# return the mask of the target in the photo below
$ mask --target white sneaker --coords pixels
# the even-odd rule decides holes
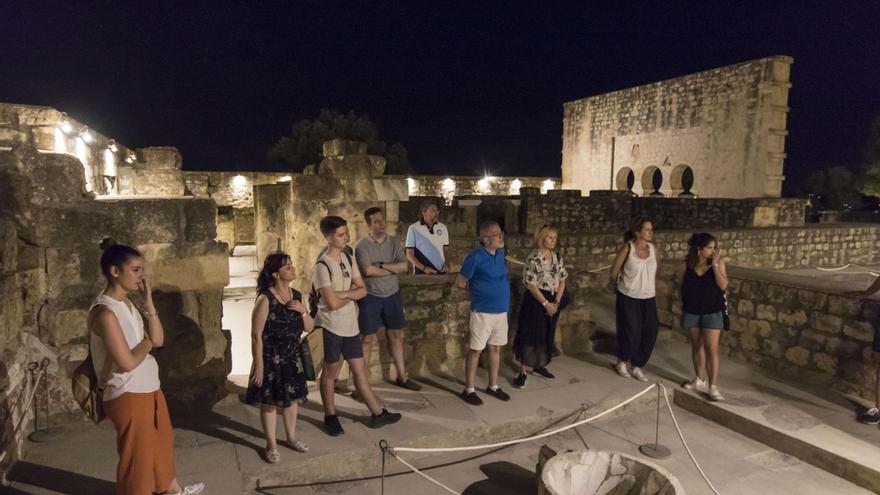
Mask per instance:
[[[720,401],[724,399],[723,395],[721,393],[718,389],[717,386],[714,385],[709,387],[708,394],[710,400],[716,401]]]
[[[625,378],[630,378],[631,376],[627,368],[626,362],[622,361],[621,361],[617,363],[616,368],[617,373],[621,376]]]
[[[695,390],[702,393],[708,393],[709,389],[708,382],[696,376],[693,380],[682,385],[684,389]]]
[[[631,372],[633,377],[637,380],[641,382],[647,382],[648,378],[643,374],[642,370],[638,367],[633,367]]]
[[[170,495],[197,495],[203,492],[205,488],[205,484],[200,482],[183,487],[182,490]]]

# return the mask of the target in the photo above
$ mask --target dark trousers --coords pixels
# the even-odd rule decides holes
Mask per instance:
[[[634,367],[642,367],[647,364],[655,345],[659,329],[656,302],[656,298],[642,299],[634,299],[617,291],[616,306],[617,347],[618,357],[621,361],[630,361]]]

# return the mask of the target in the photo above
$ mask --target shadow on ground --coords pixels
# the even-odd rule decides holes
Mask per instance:
[[[500,461],[481,465],[480,469],[489,479],[479,481],[468,486],[461,494],[465,495],[532,495],[537,492],[537,486],[535,473],[515,464],[505,461]]]
[[[8,480],[71,495],[110,495],[114,493],[115,484],[109,481],[55,468],[19,460],[13,467],[8,476]],[[12,491],[2,493],[19,494],[28,493],[14,489],[9,489]]]

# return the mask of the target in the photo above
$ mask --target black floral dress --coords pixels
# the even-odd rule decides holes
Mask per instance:
[[[254,404],[258,403],[283,407],[288,407],[294,403],[305,403],[307,394],[307,385],[300,350],[300,338],[304,329],[303,317],[299,312],[290,310],[276,298],[272,292],[268,290],[269,310],[262,334],[263,348],[263,381],[261,386],[257,386],[250,380],[246,395],[247,402]],[[302,294],[293,289],[293,299],[302,301]]]

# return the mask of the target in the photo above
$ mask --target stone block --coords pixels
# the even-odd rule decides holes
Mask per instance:
[[[784,354],[785,359],[790,362],[802,366],[808,365],[810,355],[810,351],[800,346],[798,346],[787,349]]]
[[[859,314],[861,309],[861,301],[859,298],[834,295],[828,295],[828,306],[827,310],[831,314],[846,317],[851,317]]]
[[[756,311],[756,317],[761,320],[776,321],[777,317],[777,312],[775,307],[773,306],[762,304],[758,304]]]
[[[754,307],[752,301],[743,299],[738,302],[737,307],[737,314],[745,317],[749,317],[749,318],[754,316]]]
[[[811,316],[811,326],[819,330],[833,334],[837,334],[841,329],[843,321],[840,317],[818,312],[813,312]]]
[[[393,201],[409,201],[408,187],[405,179],[374,178],[373,183],[378,201],[384,201],[388,202]]]
[[[148,244],[138,246],[146,259],[151,276],[154,289],[167,292],[176,292],[214,288],[221,289],[227,285],[229,280],[228,252],[225,244],[215,242],[186,245],[183,249],[178,249],[175,245],[165,244]]]
[[[817,352],[813,354],[813,361],[817,368],[828,373],[832,374],[836,373],[837,369],[837,359],[827,354]]]
[[[367,142],[349,140],[340,138],[336,138],[324,142],[322,146],[323,156],[326,157],[331,157],[347,155],[365,155],[367,152]]]
[[[73,343],[81,342],[88,337],[87,319],[88,315],[88,309],[70,309],[57,312],[50,327],[49,338],[49,343],[57,347]]]
[[[323,175],[305,175],[293,177],[290,183],[291,191],[291,199],[295,202],[326,201],[341,201],[345,198],[343,185],[341,181],[335,178]]]
[[[756,351],[759,347],[759,343],[756,336],[752,333],[744,332],[740,335],[740,345],[743,351]]]
[[[18,266],[18,233],[16,225],[11,221],[4,219],[0,219],[0,276],[14,272]]]
[[[340,179],[349,179],[354,178],[371,179],[375,176],[381,176],[385,166],[385,161],[384,157],[369,155],[344,155],[346,156],[325,157],[318,166],[318,175],[334,177]]]
[[[770,337],[772,330],[770,322],[762,320],[752,320],[748,322],[747,332],[761,337]]]
[[[137,150],[139,161],[143,163],[146,168],[152,170],[164,170],[168,171],[175,170],[181,170],[182,166],[182,156],[177,148],[171,147],[146,147]]]
[[[848,320],[843,326],[843,334],[849,337],[862,342],[873,342],[875,330],[872,324],[868,322],[855,320]]]
[[[794,327],[800,327],[806,324],[808,318],[806,314],[803,310],[796,310],[791,312],[781,311],[777,312],[777,321],[785,326]]]

